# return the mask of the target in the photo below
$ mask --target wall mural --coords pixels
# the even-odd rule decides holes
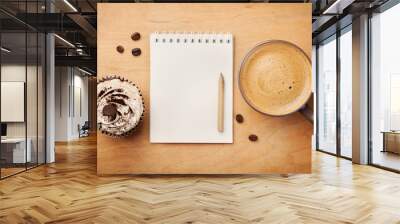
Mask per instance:
[[[301,109],[311,93],[311,65],[308,57],[311,53],[311,4],[193,4],[98,4],[98,46],[97,50],[99,78],[109,74],[117,74],[139,84],[149,110],[139,129],[130,136],[119,139],[112,138],[98,131],[97,138],[97,171],[99,175],[120,174],[251,174],[280,173],[311,173],[311,139],[313,127],[307,118],[295,111]],[[119,121],[130,128],[135,125],[132,117],[139,112],[139,108],[132,109],[133,115],[119,117],[117,111],[126,107],[115,102],[107,93],[118,95],[116,91],[123,82],[117,79],[114,84],[99,83],[99,124],[105,133],[121,133]],[[132,15],[137,15],[140,19],[132,23]],[[126,120],[131,118],[133,123],[125,124]],[[259,29],[267,25],[267,29]]]

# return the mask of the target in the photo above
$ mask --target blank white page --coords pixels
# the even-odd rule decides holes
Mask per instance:
[[[233,38],[231,34],[153,33],[150,38],[150,142],[155,143],[233,143],[233,138],[232,116],[233,112]],[[221,72],[224,77],[225,84],[224,115],[224,132],[218,132],[218,85]]]

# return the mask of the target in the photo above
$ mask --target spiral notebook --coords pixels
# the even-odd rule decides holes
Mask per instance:
[[[150,39],[150,143],[233,143],[232,115],[233,111],[233,36],[229,34],[195,33],[152,33]],[[223,131],[218,130],[218,115],[221,105],[219,95],[221,91],[220,84],[220,77],[222,73],[223,79]]]

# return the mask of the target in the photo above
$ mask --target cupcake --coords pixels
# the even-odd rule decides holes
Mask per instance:
[[[133,132],[143,118],[144,108],[144,101],[139,88],[131,82],[118,76],[112,76],[99,80],[97,87],[97,121],[99,130],[103,133],[113,137],[120,137],[129,135]]]

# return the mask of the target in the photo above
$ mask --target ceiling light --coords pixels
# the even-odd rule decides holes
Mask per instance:
[[[78,70],[90,76],[94,75],[93,74],[85,70],[78,67]]]
[[[78,55],[83,55],[84,53],[83,49],[79,48],[77,48],[76,51]]]
[[[74,12],[78,12],[78,10],[67,0],[63,0],[65,4],[69,6]]]
[[[11,51],[11,50],[4,47],[1,47],[1,49],[0,47],[1,51],[3,51],[7,53],[10,53]]]
[[[60,36],[56,34],[53,35],[63,42],[73,48],[75,48],[75,45],[65,39]]]
[[[346,8],[354,2],[356,0],[337,0],[326,9],[324,11],[322,14],[326,15],[327,14],[342,14],[344,9]]]

